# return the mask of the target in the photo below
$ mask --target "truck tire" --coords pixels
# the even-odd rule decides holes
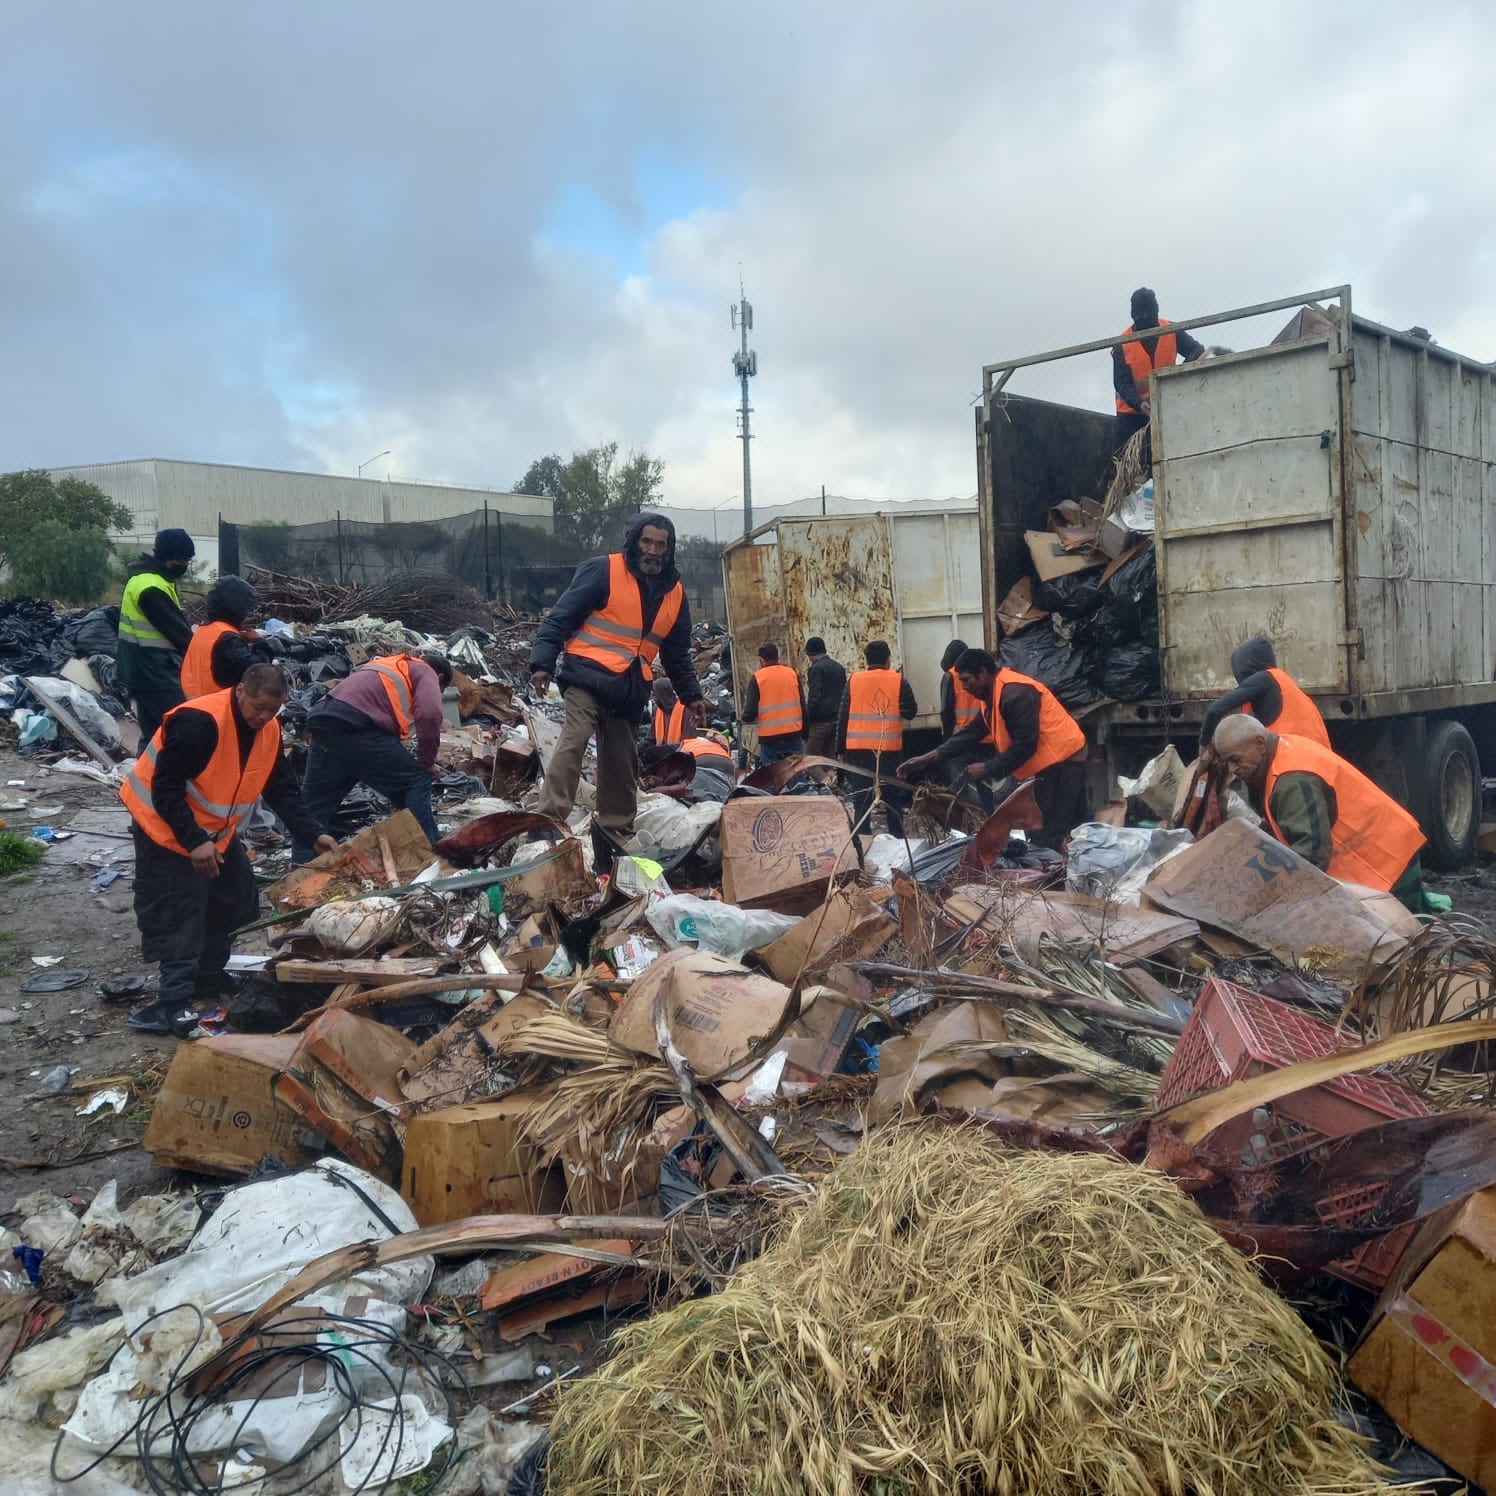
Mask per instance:
[[[1428,722],[1424,762],[1425,784],[1423,829],[1429,840],[1424,855],[1431,866],[1451,870],[1473,860],[1482,807],[1482,778],[1478,754],[1471,735],[1460,721],[1441,720]]]

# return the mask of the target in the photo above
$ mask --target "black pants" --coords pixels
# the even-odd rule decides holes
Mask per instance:
[[[841,756],[847,764],[870,771],[879,770],[882,794],[888,816],[890,832],[897,835],[902,832],[902,813],[909,805],[910,795],[906,786],[895,777],[895,770],[904,757],[902,750],[888,750],[880,754],[866,750],[848,750]],[[876,799],[873,783],[858,777],[851,796],[853,821],[859,828],[858,834],[870,834],[862,820]]]
[[[433,845],[441,837],[432,811],[432,781],[427,771],[392,733],[373,725],[366,730],[334,718],[309,723],[311,741],[301,794],[311,822],[330,827],[343,799],[356,784],[363,783],[398,807],[409,810]],[[300,863],[313,857],[313,848],[297,841],[293,849],[293,861]]]
[[[166,713],[186,699],[179,683],[168,686],[139,688],[131,693],[131,704],[140,729],[140,750],[144,750],[159,728]]]
[[[196,995],[213,993],[230,954],[233,930],[257,918],[260,898],[247,855],[237,835],[227,847],[217,879],[195,873],[188,857],[160,846],[132,823],[135,850],[134,907],[140,932],[143,960],[160,964],[159,996],[164,1002],[190,1004]]]
[[[1059,852],[1063,843],[1075,826],[1090,818],[1087,765],[1083,760],[1067,760],[1043,770],[1035,780],[1035,799],[1043,818],[1043,827],[1038,831],[1029,833],[1031,841]]]

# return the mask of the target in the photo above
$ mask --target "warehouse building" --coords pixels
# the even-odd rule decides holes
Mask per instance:
[[[192,534],[203,569],[211,574],[218,570],[220,524],[304,524],[320,521],[403,523],[448,519],[488,509],[504,525],[521,524],[552,533],[553,508],[551,499],[484,489],[163,459],[143,459],[50,469],[54,478],[72,476],[95,484],[132,514],[132,526],[119,537],[121,546],[139,544],[147,550],[157,529],[179,526]]]

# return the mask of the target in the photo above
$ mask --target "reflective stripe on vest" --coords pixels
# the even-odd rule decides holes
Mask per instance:
[[[754,674],[759,694],[757,726],[760,739],[799,733],[803,730],[800,696],[799,678],[793,668],[782,664],[762,666]]]
[[[1004,667],[998,671],[994,681],[990,724],[992,740],[999,754],[1006,752],[1011,745],[1012,737],[1000,710],[1002,689],[1008,685],[1020,685],[1034,688],[1040,695],[1039,743],[1032,756],[1008,772],[1017,780],[1032,778],[1050,767],[1073,757],[1085,747],[1084,731],[1045,684],[1035,679]]]
[[[175,652],[174,647],[150,622],[140,605],[141,595],[148,590],[157,589],[164,591],[175,605],[180,606],[179,594],[174,584],[155,572],[141,572],[130,578],[125,585],[121,600],[118,633],[121,640],[139,648]]]
[[[903,747],[903,725],[899,708],[902,686],[902,674],[887,667],[854,671],[848,680],[848,713],[845,742],[846,751],[896,752]]]
[[[666,712],[657,706],[654,711],[653,724],[654,741],[658,744],[680,742],[684,734],[685,707],[683,703],[677,702],[670,710],[667,717]]]
[[[681,745],[682,750],[690,753],[699,760],[710,758],[721,758],[730,766],[732,762],[731,752],[721,744],[710,738],[694,737],[685,740]]]
[[[1177,362],[1177,337],[1170,333],[1160,333],[1155,342],[1155,348],[1151,360],[1144,341],[1138,341],[1121,345],[1125,360],[1132,374],[1140,398],[1148,398],[1152,369],[1162,367],[1171,367]],[[1141,410],[1118,395],[1116,399],[1116,411],[1120,414],[1141,414]],[[1163,329],[1170,325],[1166,319],[1160,319],[1158,326]],[[1130,324],[1123,332],[1129,334],[1137,330]]]
[[[1273,721],[1263,723],[1276,734],[1312,740],[1329,750],[1331,746],[1325,722],[1315,703],[1284,670],[1275,666],[1266,670],[1279,687],[1281,706],[1279,714]],[[1243,704],[1242,711],[1251,715],[1249,704]]]
[[[190,855],[154,807],[152,793],[156,764],[165,739],[166,725],[179,710],[194,710],[214,718],[218,742],[207,766],[187,784],[185,792],[195,820],[221,849],[228,847],[241,820],[250,812],[266,786],[280,756],[281,734],[278,720],[274,719],[257,733],[246,760],[241,765],[237,721],[233,709],[234,689],[225,689],[173,708],[126,776],[119,794],[137,824],[158,845],[184,856]]]
[[[212,669],[212,655],[218,641],[225,635],[239,632],[232,624],[222,621],[203,624],[195,632],[183,659],[181,671],[181,682],[184,695],[189,700],[205,696],[223,688],[215,679]]]
[[[1333,877],[1385,891],[1390,890],[1426,841],[1414,817],[1361,772],[1330,749],[1308,739],[1279,734],[1265,782],[1263,803],[1270,829],[1281,842],[1285,839],[1270,809],[1274,787],[1281,774],[1311,773],[1328,785],[1335,796],[1336,816],[1331,829],[1332,855],[1326,871]]]
[[[644,628],[641,584],[628,569],[624,554],[616,551],[609,554],[609,592],[603,608],[589,615],[564,646],[565,654],[586,659],[615,674],[621,674],[638,659],[652,665],[680,615],[684,599],[684,587],[678,580],[664,595],[649,631]]]
[[[964,689],[955,668],[951,667],[947,672],[951,680],[953,691],[955,732],[959,732],[964,728],[971,725],[982,713],[982,705],[981,699]]]
[[[397,723],[397,736],[403,740],[410,734],[414,722],[413,703],[414,684],[410,674],[411,666],[410,656],[402,654],[376,658],[362,667],[373,671],[379,675]]]

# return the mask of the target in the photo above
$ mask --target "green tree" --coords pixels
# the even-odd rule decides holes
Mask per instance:
[[[14,552],[39,526],[56,524],[69,531],[94,532],[106,538],[110,531],[123,530],[131,521],[130,512],[95,485],[70,476],[56,481],[46,470],[34,469],[0,475],[0,566],[15,571]],[[89,545],[90,552],[97,555],[97,547]],[[36,547],[27,547],[34,559]]]
[[[36,596],[78,606],[96,601],[105,591],[111,579],[114,550],[106,531],[96,526],[74,528],[57,519],[47,519],[11,540],[8,547],[9,589],[13,594]]]
[[[663,480],[665,462],[644,452],[632,452],[620,465],[617,442],[573,453],[568,461],[553,453],[533,461],[514,491],[553,499],[557,533],[570,537],[585,553],[596,553],[620,538],[630,516],[658,503]]]

